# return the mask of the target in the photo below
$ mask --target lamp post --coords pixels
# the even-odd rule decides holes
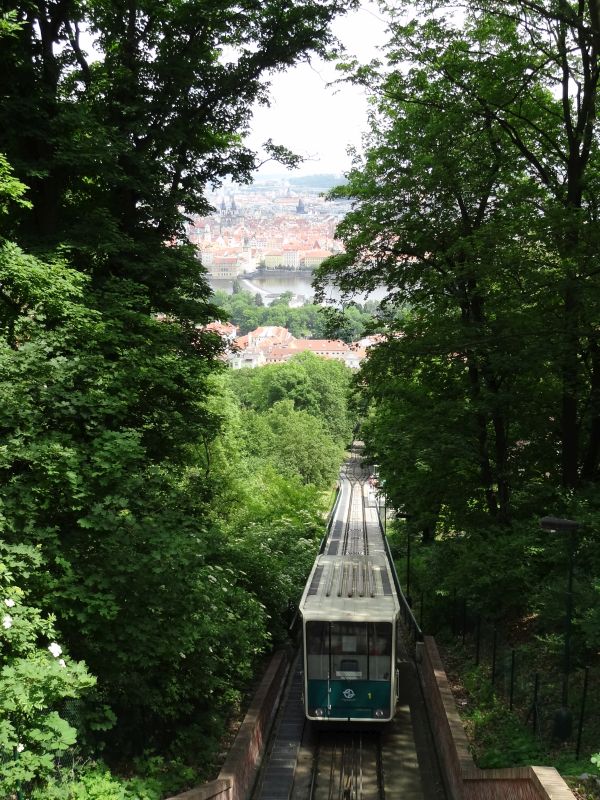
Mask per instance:
[[[568,683],[570,668],[570,642],[573,600],[572,594],[575,534],[580,526],[579,522],[572,520],[548,516],[540,519],[540,525],[542,529],[553,532],[569,533],[567,546],[568,554],[568,573],[565,603],[564,650],[563,665],[562,690],[561,708],[556,711],[553,730],[555,737],[564,741],[570,737],[572,729],[572,713],[568,707]]]

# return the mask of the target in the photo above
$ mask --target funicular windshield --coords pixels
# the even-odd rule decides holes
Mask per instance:
[[[306,629],[307,679],[390,681],[392,666],[391,660],[392,650],[392,624],[385,622],[313,622],[307,621]]]

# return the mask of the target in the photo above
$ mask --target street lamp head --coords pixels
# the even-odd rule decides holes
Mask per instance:
[[[557,532],[561,531],[566,532],[574,532],[580,527],[580,523],[576,521],[568,519],[559,518],[551,516],[547,516],[540,519],[540,528],[553,532]]]

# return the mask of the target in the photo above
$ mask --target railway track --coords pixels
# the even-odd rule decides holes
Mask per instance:
[[[297,679],[287,698],[260,790],[254,796],[255,800],[384,800],[386,796],[406,800],[442,800],[444,794],[431,741],[416,671],[400,643],[394,668],[398,670],[399,695],[393,719],[383,727],[373,728],[359,722],[330,728],[308,720],[301,726],[305,712],[304,679]],[[339,501],[323,554],[323,563],[316,568],[307,590],[307,597],[318,595],[325,602],[336,602],[335,597],[354,602],[356,598],[387,598],[380,561],[384,550],[383,536],[372,492],[366,485],[371,471],[363,463],[361,446],[355,445],[340,472],[341,483]],[[332,701],[329,697],[316,705],[325,709],[328,701],[341,708],[338,696]],[[335,681],[337,667],[329,666]],[[335,558],[348,557],[345,561],[335,562]]]
[[[350,499],[349,510],[345,524],[342,552],[345,555],[368,555],[368,532],[367,528],[364,491],[364,484],[366,479],[358,481],[352,486]]]
[[[309,800],[385,800],[382,759],[381,735],[375,732],[320,733],[315,752],[312,779]]]
[[[359,447],[353,446],[350,457],[345,463],[341,471],[342,476],[346,477],[352,485],[359,483],[363,484],[369,476],[370,472],[368,468],[363,465],[363,458]]]
[[[363,465],[362,456],[358,448],[354,445],[351,452],[351,457],[342,470],[344,477],[349,481],[351,489],[347,515],[345,520],[342,553],[346,555],[368,555],[368,535],[365,502],[364,487],[370,475],[369,469]]]

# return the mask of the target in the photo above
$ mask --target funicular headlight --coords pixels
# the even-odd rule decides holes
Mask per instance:
[[[323,717],[324,713],[323,709],[321,708],[316,708],[314,711],[315,716],[318,717]]]
[[[383,709],[376,709],[374,712],[374,714],[375,718],[382,719],[385,715],[385,713]]]

